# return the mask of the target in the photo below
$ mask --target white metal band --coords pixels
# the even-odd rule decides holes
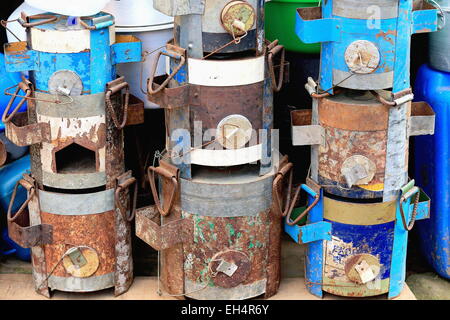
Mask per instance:
[[[56,30],[35,28],[31,28],[31,48],[36,51],[54,53],[78,53],[84,50],[91,50],[90,37],[90,31],[86,29],[74,30]],[[108,28],[110,36],[110,45],[115,44],[115,31],[114,24]]]
[[[220,150],[198,149],[192,149],[190,155],[192,164],[207,166],[231,166],[245,164],[257,161],[261,159],[262,151],[262,145],[258,144],[250,147],[237,149]]]
[[[258,57],[234,60],[214,60],[188,59],[188,67],[189,83],[197,85],[221,87],[231,86],[248,85],[264,81],[265,61],[265,56],[263,55]]]

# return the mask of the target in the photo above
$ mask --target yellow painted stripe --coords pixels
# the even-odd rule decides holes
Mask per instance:
[[[340,223],[356,225],[375,225],[390,222],[395,220],[396,206],[396,201],[377,203],[356,203],[340,201],[324,197],[324,218],[333,221]]]
[[[363,185],[358,185],[358,187],[366,190],[373,191],[383,191],[384,187],[384,183],[377,183],[379,184]]]

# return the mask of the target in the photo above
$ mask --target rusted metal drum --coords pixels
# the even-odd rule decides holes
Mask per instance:
[[[14,143],[20,146],[30,146],[31,174],[18,182],[28,190],[29,197],[15,215],[8,209],[8,228],[10,237],[23,247],[32,248],[33,273],[37,292],[49,297],[49,289],[74,292],[94,291],[115,286],[116,296],[127,291],[132,281],[132,268],[130,223],[134,215],[129,199],[128,188],[134,184],[133,208],[136,202],[136,181],[129,172],[125,172],[124,155],[124,126],[143,122],[143,102],[129,94],[129,88],[123,77],[116,78],[115,65],[124,62],[136,62],[141,60],[141,44],[137,38],[130,36],[114,36],[114,17],[102,12],[94,16],[77,18],[51,14],[27,16],[23,13],[18,22],[27,30],[27,42],[10,43],[5,46],[7,71],[30,71],[30,80],[25,79],[7,92],[12,97],[3,114],[2,120],[6,127],[6,136]],[[17,113],[26,100],[28,107],[27,112]],[[11,107],[16,97],[21,100],[15,107]]]
[[[312,174],[317,176],[318,182],[327,193],[347,198],[362,199],[383,199],[385,195],[385,184],[387,179],[393,180],[391,175],[395,174],[395,185],[399,185],[398,189],[407,182],[408,174],[408,142],[409,136],[424,134],[432,134],[434,130],[434,112],[428,104],[423,102],[406,102],[403,106],[405,110],[405,117],[401,117],[399,122],[392,112],[401,107],[387,105],[380,102],[375,95],[367,91],[346,91],[339,94],[318,99],[317,104],[317,125],[297,126],[302,123],[311,123],[311,110],[301,110],[292,112],[293,136],[294,145],[310,144],[317,146],[317,154],[312,154]],[[392,123],[397,122],[401,125],[397,127]],[[388,190],[394,188],[389,185]]]
[[[196,36],[189,37],[196,40],[191,45],[200,47],[192,50],[200,50],[206,52],[212,52],[219,51],[222,53],[233,53],[256,49],[258,45],[262,46],[264,27],[263,21],[264,17],[264,13],[263,9],[264,1],[256,0],[217,0],[197,1],[175,0],[154,0],[154,8],[167,15],[175,17],[175,31],[182,34],[187,30]],[[182,17],[187,15],[191,18]]]
[[[204,167],[199,169],[192,180],[176,179],[179,170],[166,164],[161,167],[151,169],[160,174],[162,186],[161,195],[165,203],[161,205],[157,196],[157,205],[138,209],[136,217],[136,235],[161,252],[161,279],[164,289],[169,293],[197,299],[247,299],[262,295],[268,297],[276,293],[280,278],[280,219],[283,214],[278,206],[279,200],[272,201],[284,191],[281,181],[293,165],[283,161],[277,174],[271,173],[260,177],[257,168],[246,166],[239,167],[233,170],[217,170]],[[176,191],[172,206],[168,203]],[[176,186],[173,181],[180,181]]]
[[[263,174],[270,170],[271,162],[271,130],[273,126],[273,105],[272,92],[280,90],[284,80],[284,48],[275,42],[268,45],[266,54],[258,56],[250,55],[238,58],[220,59],[199,59],[186,56],[187,51],[170,43],[161,54],[170,57],[172,67],[167,71],[168,77],[163,81],[158,83],[153,76],[148,81],[148,99],[166,109],[166,120],[169,136],[167,149],[184,154],[183,159],[177,154],[172,154],[172,162],[178,165],[182,161],[184,166],[196,165],[217,167],[239,165],[260,161]],[[190,174],[180,166],[182,177],[190,178]],[[274,70],[274,59],[281,59],[278,70]]]
[[[94,192],[65,193],[38,189],[36,182],[31,176],[25,175],[18,183],[11,199],[12,204],[19,184],[28,191],[28,199],[16,214],[11,214],[11,204],[8,213],[9,236],[21,246],[32,248],[33,276],[37,292],[49,296],[49,289],[72,292],[88,292],[114,287],[116,295],[125,292],[131,284],[133,276],[131,246],[130,222],[134,215],[134,209],[129,209],[130,205],[128,187],[136,181],[129,171],[116,179],[116,187]]]

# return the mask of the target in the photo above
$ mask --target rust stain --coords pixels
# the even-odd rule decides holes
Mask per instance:
[[[53,226],[53,244],[44,246],[45,255],[47,264],[47,273],[51,272],[66,251],[70,248],[76,246],[88,246],[92,248],[97,252],[100,263],[97,270],[92,276],[101,275],[114,272],[115,260],[114,246],[115,242],[115,224],[114,211],[109,211],[104,213],[85,215],[60,215],[41,212],[41,217],[42,223],[46,223]],[[61,262],[52,273],[56,276],[71,277],[64,268]]]
[[[377,39],[381,37],[386,41],[393,45],[395,44],[394,38],[398,37],[397,36],[397,31],[395,30],[389,30],[386,32],[385,32],[381,30],[380,31],[376,36]],[[391,37],[392,36],[394,37]]]

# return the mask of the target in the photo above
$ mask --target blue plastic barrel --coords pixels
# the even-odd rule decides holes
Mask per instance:
[[[22,176],[25,172],[30,170],[30,156],[27,155],[0,168],[0,211],[3,215],[2,219],[6,219],[6,214],[11,197],[13,191],[16,183]],[[30,260],[30,249],[23,248],[16,244],[8,237],[7,232],[3,231],[0,240],[1,243],[0,248],[0,254],[7,255],[14,253],[18,258],[26,261]],[[19,186],[14,203],[12,208],[12,212],[16,212],[27,198],[27,191],[21,186]]]
[[[436,114],[435,131],[434,135],[419,136],[415,137],[415,177],[417,184],[422,186],[431,199],[431,208],[430,219],[418,221],[417,225],[420,236],[421,248],[425,257],[438,274],[446,278],[450,278],[450,167],[450,73],[436,70],[427,65],[422,65],[418,72],[414,90],[415,100],[429,102]]]
[[[4,94],[4,90],[17,84],[21,81],[21,76],[20,72],[6,72],[5,66],[4,55],[0,52],[0,131],[3,131],[5,127],[1,120],[1,116],[3,113],[5,108],[10,100],[11,96]],[[22,98],[17,97],[13,103],[13,107],[17,105]],[[26,102],[19,110],[21,112],[26,110]],[[7,90],[13,94],[16,88],[11,88],[13,89]],[[24,94],[21,90],[18,95],[22,95]]]

